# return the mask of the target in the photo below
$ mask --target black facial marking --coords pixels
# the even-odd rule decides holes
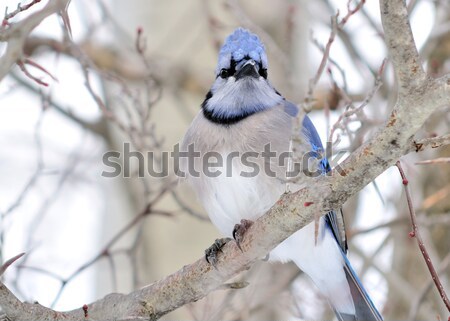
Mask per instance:
[[[214,123],[222,125],[227,126],[235,124],[251,115],[255,113],[255,112],[246,113],[244,114],[226,117],[221,117],[216,115],[211,111],[205,108],[202,103],[202,108],[205,118]]]
[[[261,76],[265,79],[267,79],[268,76],[267,69],[263,67],[262,62],[259,62],[259,72],[260,76]]]
[[[255,113],[256,112],[251,112],[240,115],[233,116],[227,117],[220,117],[216,115],[211,111],[206,108],[206,107],[208,100],[212,97],[212,93],[210,90],[206,95],[205,100],[202,102],[201,107],[204,115],[206,119],[217,124],[224,125],[228,126],[236,123],[242,120]]]
[[[233,59],[232,58],[230,62],[230,66],[227,70],[227,68],[222,68],[219,73],[215,78],[220,77],[224,79],[225,79],[235,74],[236,61]]]
[[[230,64],[230,69],[229,67],[230,74],[234,74],[236,70],[235,70],[237,62],[236,64],[236,61],[233,59],[231,59]]]
[[[202,102],[201,107],[203,109],[205,109],[207,102],[212,96],[212,92],[211,91],[207,91],[209,92],[207,93],[204,101]]]
[[[259,75],[263,77],[265,79],[267,79],[268,74],[267,73],[267,69],[263,68],[260,68],[259,71]]]

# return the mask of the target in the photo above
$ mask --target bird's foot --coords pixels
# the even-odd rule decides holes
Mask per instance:
[[[224,245],[232,239],[230,238],[222,238],[220,239],[216,239],[214,243],[210,247],[205,250],[205,260],[215,268],[218,260],[218,253],[221,252]]]
[[[240,224],[236,224],[233,230],[233,234],[232,232],[233,237],[235,240],[239,249],[242,251],[240,244],[242,242],[244,235],[253,223],[253,221],[244,219],[243,218],[240,222]]]

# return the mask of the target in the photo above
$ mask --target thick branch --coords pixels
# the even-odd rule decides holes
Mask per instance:
[[[384,31],[384,36],[390,58],[393,64],[399,83],[399,91],[414,87],[414,83],[420,82],[425,79],[425,73],[422,67],[417,49],[415,45],[411,28],[408,17],[408,13],[405,4],[405,0],[398,0],[394,1],[380,1],[381,18]]]

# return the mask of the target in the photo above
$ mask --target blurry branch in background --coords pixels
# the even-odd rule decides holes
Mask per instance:
[[[334,143],[333,136],[335,131],[339,129],[343,131],[348,128],[348,124],[351,120],[350,119],[351,116],[355,115],[359,116],[357,121],[362,121],[363,117],[360,113],[369,103],[382,85],[382,76],[385,68],[386,60],[384,60],[381,65],[376,76],[374,83],[373,88],[367,95],[359,106],[355,106],[351,98],[347,96],[345,91],[340,91],[340,95],[345,96],[348,103],[349,104],[345,107],[345,111],[340,115],[338,119],[332,127],[328,139],[329,142]],[[336,139],[336,143],[340,141],[339,135]]]
[[[335,39],[337,32],[343,28],[352,15],[356,14],[363,6],[366,0],[361,0],[352,10],[351,5],[352,1],[348,1],[347,6],[347,13],[343,18],[339,20],[339,10],[335,15],[331,17],[331,32],[328,39],[327,43],[322,51],[323,53],[322,59],[315,75],[310,81],[308,91],[304,103],[304,108],[306,111],[310,111],[312,107],[311,105],[313,100],[313,93],[324,71],[329,59],[331,46]]]
[[[446,164],[450,163],[450,158],[448,157],[444,158],[436,158],[431,160],[427,160],[421,161],[414,163],[417,165],[422,165],[439,164]]]
[[[124,64],[123,56],[117,55],[113,50],[90,39],[78,44],[72,41],[69,19],[66,12],[69,1],[50,0],[45,7],[15,23],[8,21],[18,14],[29,9],[41,1],[34,1],[18,7],[16,11],[7,13],[0,31],[0,40],[7,42],[7,51],[0,59],[1,78],[8,74],[22,87],[27,89],[42,100],[43,104],[39,120],[36,124],[35,141],[38,151],[36,172],[32,175],[16,199],[2,214],[2,219],[14,212],[27,196],[45,170],[41,140],[39,131],[44,112],[49,106],[74,123],[102,137],[110,144],[108,126],[115,126],[123,133],[138,151],[160,151],[163,138],[158,137],[155,130],[155,123],[151,118],[151,110],[161,97],[162,91],[159,80],[154,76],[143,45],[143,29],[138,29],[136,40],[133,64]],[[52,306],[56,304],[65,288],[82,272],[104,259],[109,261],[114,285],[118,276],[113,258],[119,254],[126,255],[133,266],[134,287],[138,287],[141,281],[137,278],[136,263],[137,248],[141,241],[143,220],[150,215],[174,216],[178,211],[168,211],[158,208],[162,199],[167,195],[178,199],[173,178],[169,177],[151,185],[147,180],[141,179],[143,199],[146,203],[128,224],[124,225],[93,258],[83,263],[69,275],[64,277],[52,272],[50,267],[31,266],[27,261],[27,255],[17,269],[17,275],[12,285],[17,293],[24,297],[29,296],[19,289],[18,283],[23,271],[32,271],[51,277],[60,283],[59,289],[54,298]],[[85,85],[103,115],[98,121],[87,121],[70,111],[69,102],[56,102],[44,93],[39,86],[48,84],[29,72],[26,65],[31,65],[54,78],[46,69],[33,61],[30,57],[41,52],[51,52],[57,56],[63,54],[78,64],[85,79]],[[45,214],[52,203],[56,201],[64,183],[76,167],[79,145],[65,164],[65,169],[60,173],[54,192],[44,199],[34,218],[33,230],[43,221]],[[60,14],[64,22],[62,29],[64,37],[60,40],[38,36],[29,36],[29,32],[43,20],[53,13]],[[102,92],[97,92],[93,85],[93,79],[99,79],[119,89],[119,94],[106,101]],[[124,247],[117,244],[134,229],[135,237],[131,245]],[[180,210],[189,213],[197,214],[179,199]],[[132,80],[144,85],[139,90],[128,84]],[[33,248],[31,242],[34,232],[30,230],[27,248]],[[9,71],[15,62],[23,72]],[[163,167],[162,160],[153,160],[162,163],[158,166]],[[11,66],[6,64],[11,60]],[[133,177],[138,173],[132,173]]]
[[[0,42],[6,43],[7,46],[6,51],[0,58],[0,81],[7,75],[14,64],[18,64],[25,73],[29,77],[43,85],[46,85],[46,83],[39,81],[37,77],[31,75],[27,70],[25,64],[29,64],[34,66],[48,74],[45,68],[32,62],[23,55],[23,47],[30,33],[45,19],[49,16],[56,13],[64,14],[71,0],[50,0],[45,7],[38,11],[33,13],[17,22],[11,22],[10,19],[31,8],[40,1],[34,0],[27,5],[19,6],[15,11],[5,14],[5,16],[0,27]]]
[[[238,0],[227,0],[226,3],[229,8],[233,14],[237,19],[240,25],[251,30],[260,36],[263,42],[267,47],[270,52],[279,59],[284,67],[285,71],[287,71],[289,67],[289,60],[287,56],[283,50],[279,47],[274,39],[266,32],[249,18],[244,11],[240,6]]]
[[[50,106],[52,108],[62,115],[76,124],[87,130],[100,136],[105,136],[105,123],[102,118],[101,120],[89,122],[79,117],[75,114],[69,111],[70,107],[62,105],[67,104],[66,102],[60,103],[55,101],[55,99],[49,99],[48,103]],[[33,84],[19,76],[17,72],[11,71],[9,75],[21,86],[26,89],[36,97],[41,98],[42,96],[42,92],[39,87],[33,83]]]
[[[93,265],[102,259],[106,259],[113,263],[113,257],[118,254],[125,253],[131,253],[135,251],[138,242],[133,242],[131,246],[127,248],[115,249],[113,248],[116,244],[122,238],[145,219],[148,215],[161,215],[171,217],[174,213],[153,209],[158,203],[164,193],[172,187],[168,186],[162,193],[151,202],[127,224],[119,230],[93,258],[83,264],[67,277],[64,278],[48,271],[42,268],[34,267],[21,263],[18,268],[22,270],[30,270],[49,275],[59,281],[60,281],[60,286],[52,304],[53,307],[57,302],[66,286],[76,277],[85,270]],[[113,285],[115,282],[115,273],[113,273]]]
[[[0,268],[0,275],[1,277],[6,270],[6,269],[16,261],[22,257],[26,253],[21,253],[6,261]]]
[[[10,214],[18,207],[19,207],[30,191],[33,188],[41,174],[44,169],[43,153],[40,132],[42,121],[42,112],[38,121],[35,126],[34,131],[34,141],[36,148],[36,153],[37,165],[34,173],[25,184],[23,188],[16,198],[14,202],[4,211],[0,213],[2,219],[6,218]]]
[[[415,298],[411,304],[411,307],[409,313],[409,319],[414,320],[416,320],[418,315],[419,309],[423,303],[424,303],[426,294],[432,289],[433,283],[435,283],[433,279],[431,279],[418,293]],[[440,274],[444,273],[448,268],[450,265],[450,252],[442,261],[438,269],[437,273]]]
[[[311,42],[322,52],[322,58],[315,76],[310,80],[308,90],[303,104],[305,111],[324,109],[327,123],[327,138],[336,147],[341,143],[341,136],[347,136],[351,144],[347,150],[351,152],[361,145],[367,132],[372,128],[381,124],[370,118],[362,111],[376,95],[387,96],[386,90],[383,85],[386,60],[383,60],[377,70],[369,64],[352,39],[354,37],[344,27],[353,15],[364,10],[365,1],[360,1],[353,5],[353,1],[347,1],[346,15],[339,19],[340,14],[328,0],[322,1],[331,14],[331,31],[327,43],[323,47],[311,32]],[[342,41],[349,56],[353,59],[361,78],[365,79],[371,74],[374,79],[374,86],[366,93],[349,93],[346,72],[330,54],[331,46],[334,42],[337,35]],[[331,88],[324,88],[318,85],[325,69],[332,84]],[[345,109],[334,124],[330,126],[330,111],[341,109]],[[357,130],[350,130],[350,123],[361,124]],[[364,17],[373,28],[374,22],[366,13]],[[334,68],[338,71],[339,81],[335,75]],[[333,141],[333,136],[337,132],[336,137]],[[359,107],[355,105],[359,102]],[[378,32],[382,38],[382,34]]]
[[[407,8],[403,2],[395,0],[381,0],[380,7],[384,36],[390,59],[396,74],[398,95],[396,103],[388,119],[384,119],[384,125],[356,150],[335,170],[333,177],[321,177],[313,184],[298,192],[284,195],[271,210],[255,222],[248,231],[241,245],[243,252],[232,241],[225,245],[215,268],[202,258],[159,281],[127,294],[111,294],[102,299],[67,312],[57,312],[37,304],[22,303],[4,284],[0,284],[0,305],[10,320],[39,320],[62,319],[69,321],[89,319],[96,320],[154,320],[188,303],[195,302],[213,291],[246,286],[245,282],[223,285],[227,280],[250,267],[291,234],[313,221],[317,214],[339,207],[406,154],[448,144],[448,136],[420,139],[416,134],[433,113],[450,102],[450,75],[435,79],[428,77],[422,67],[409,24]],[[161,140],[155,134],[152,122],[139,122],[143,120],[151,120],[150,109],[160,97],[158,82],[150,77],[145,84],[145,103],[141,103],[142,93],[132,89],[116,74],[99,69],[90,57],[77,45],[66,39],[67,43],[61,47],[78,61],[85,77],[86,86],[101,111],[104,118],[123,132],[136,148],[154,150],[160,148]],[[55,277],[61,281],[61,290],[76,275],[102,258],[109,259],[114,272],[113,254],[123,252],[134,252],[135,241],[130,248],[116,250],[110,249],[118,240],[150,214],[174,215],[154,207],[162,198],[173,193],[171,181],[167,179],[159,190],[150,185],[144,187],[148,202],[144,209],[122,228],[94,258],[82,265],[68,278]],[[311,82],[306,101],[311,102],[318,81],[328,64],[339,66],[329,58],[330,47],[340,28],[363,7],[364,0],[351,9],[349,0],[348,12],[340,21],[333,15],[332,30],[317,73]],[[91,83],[92,74],[114,84],[128,101],[117,99],[125,117],[118,117],[119,109],[114,108],[97,93]],[[376,93],[381,83],[384,67],[384,61],[375,77],[375,84],[358,107],[350,108],[353,104],[344,87],[342,94],[347,106],[339,122],[362,111]],[[367,266],[373,266],[389,282],[395,284],[398,292],[405,298],[409,298],[413,287],[407,283],[398,271],[384,272],[373,259],[362,254]],[[258,30],[246,16],[235,1],[228,1],[229,6],[241,22]],[[145,68],[150,68],[143,56],[144,49],[141,45],[142,29],[137,30],[136,51],[144,60]],[[395,226],[399,219],[378,226],[377,228]],[[376,251],[377,254],[390,241],[388,236]],[[53,43],[54,49],[60,45]],[[183,208],[183,203],[177,202]]]

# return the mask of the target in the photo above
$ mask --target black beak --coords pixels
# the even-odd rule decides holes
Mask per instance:
[[[242,78],[247,77],[259,78],[259,74],[258,72],[256,63],[252,60],[248,60],[235,75],[236,80],[238,80]]]

